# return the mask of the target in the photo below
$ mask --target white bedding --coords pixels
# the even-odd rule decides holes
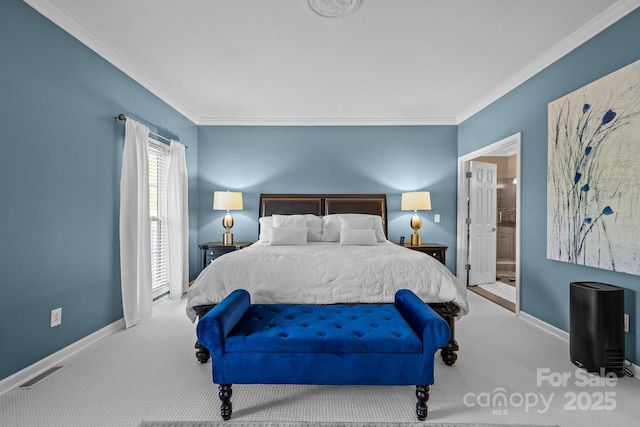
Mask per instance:
[[[203,270],[189,290],[188,297],[187,314],[193,322],[197,317],[193,307],[218,303],[232,291],[241,288],[250,292],[252,303],[325,304],[344,303],[388,303],[393,302],[396,291],[403,288],[410,289],[426,302],[455,302],[460,308],[460,315],[468,313],[466,288],[447,268],[431,256],[387,242],[372,246],[342,246],[338,243],[314,242],[300,246],[272,246],[258,242],[244,249],[226,254],[216,259]]]

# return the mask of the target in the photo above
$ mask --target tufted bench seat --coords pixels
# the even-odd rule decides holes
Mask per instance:
[[[449,340],[450,329],[446,322],[409,290],[401,290],[396,293],[394,304],[345,304],[323,305],[259,304],[251,305],[248,291],[236,290],[210,311],[199,322],[197,327],[198,341],[212,353],[213,382],[220,385],[221,413],[225,420],[231,417],[231,384],[325,384],[378,385],[417,385],[416,414],[423,421],[427,415],[428,386],[433,384],[434,353]]]

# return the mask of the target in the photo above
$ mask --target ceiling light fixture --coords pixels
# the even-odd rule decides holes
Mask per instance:
[[[356,10],[360,3],[360,0],[305,0],[305,2],[311,11],[320,16],[326,18],[337,18],[351,13]]]

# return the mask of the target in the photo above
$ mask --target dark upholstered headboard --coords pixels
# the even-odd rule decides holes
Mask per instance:
[[[386,194],[260,194],[260,217],[276,214],[290,215],[295,214],[311,214],[322,216],[331,214],[352,213],[368,214],[381,216],[383,221],[385,234],[387,234],[387,215]]]

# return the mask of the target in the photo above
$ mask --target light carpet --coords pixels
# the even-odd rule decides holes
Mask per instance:
[[[17,388],[0,395],[0,427],[136,427],[143,421],[193,421],[177,427],[197,426],[201,422],[200,427],[327,427],[367,425],[398,426],[410,427],[418,422],[415,413],[415,386],[386,386],[234,385],[232,420],[222,422],[219,411],[220,401],[211,377],[211,363],[201,364],[194,357],[195,327],[185,316],[186,300],[168,301],[154,307],[153,318],[136,326],[113,334],[62,361],[64,368],[28,389]],[[438,355],[435,370],[435,383],[430,392],[428,419],[419,426],[448,425],[456,426],[483,425],[559,425],[563,427],[637,427],[640,416],[640,380],[620,377],[614,387],[604,386],[585,387],[577,385],[577,368],[569,359],[568,342],[529,323],[473,292],[468,293],[471,312],[455,324],[460,348],[458,361],[452,366],[446,366]],[[592,397],[592,404],[605,393],[615,394],[615,409],[605,410],[576,408],[576,399]],[[510,398],[508,406],[490,406],[488,400],[506,394]],[[562,374],[571,376],[565,383],[560,385],[548,380]],[[539,398],[537,405],[524,406],[523,397]],[[547,373],[540,382],[540,370]]]
[[[241,422],[231,421],[208,422],[196,421],[192,422],[186,421],[143,421],[138,427],[485,427],[500,426],[496,424],[445,424],[439,423],[433,424],[426,422],[404,423],[384,423],[338,422],[339,423],[330,422]],[[524,426],[521,427],[537,427],[532,425]]]

